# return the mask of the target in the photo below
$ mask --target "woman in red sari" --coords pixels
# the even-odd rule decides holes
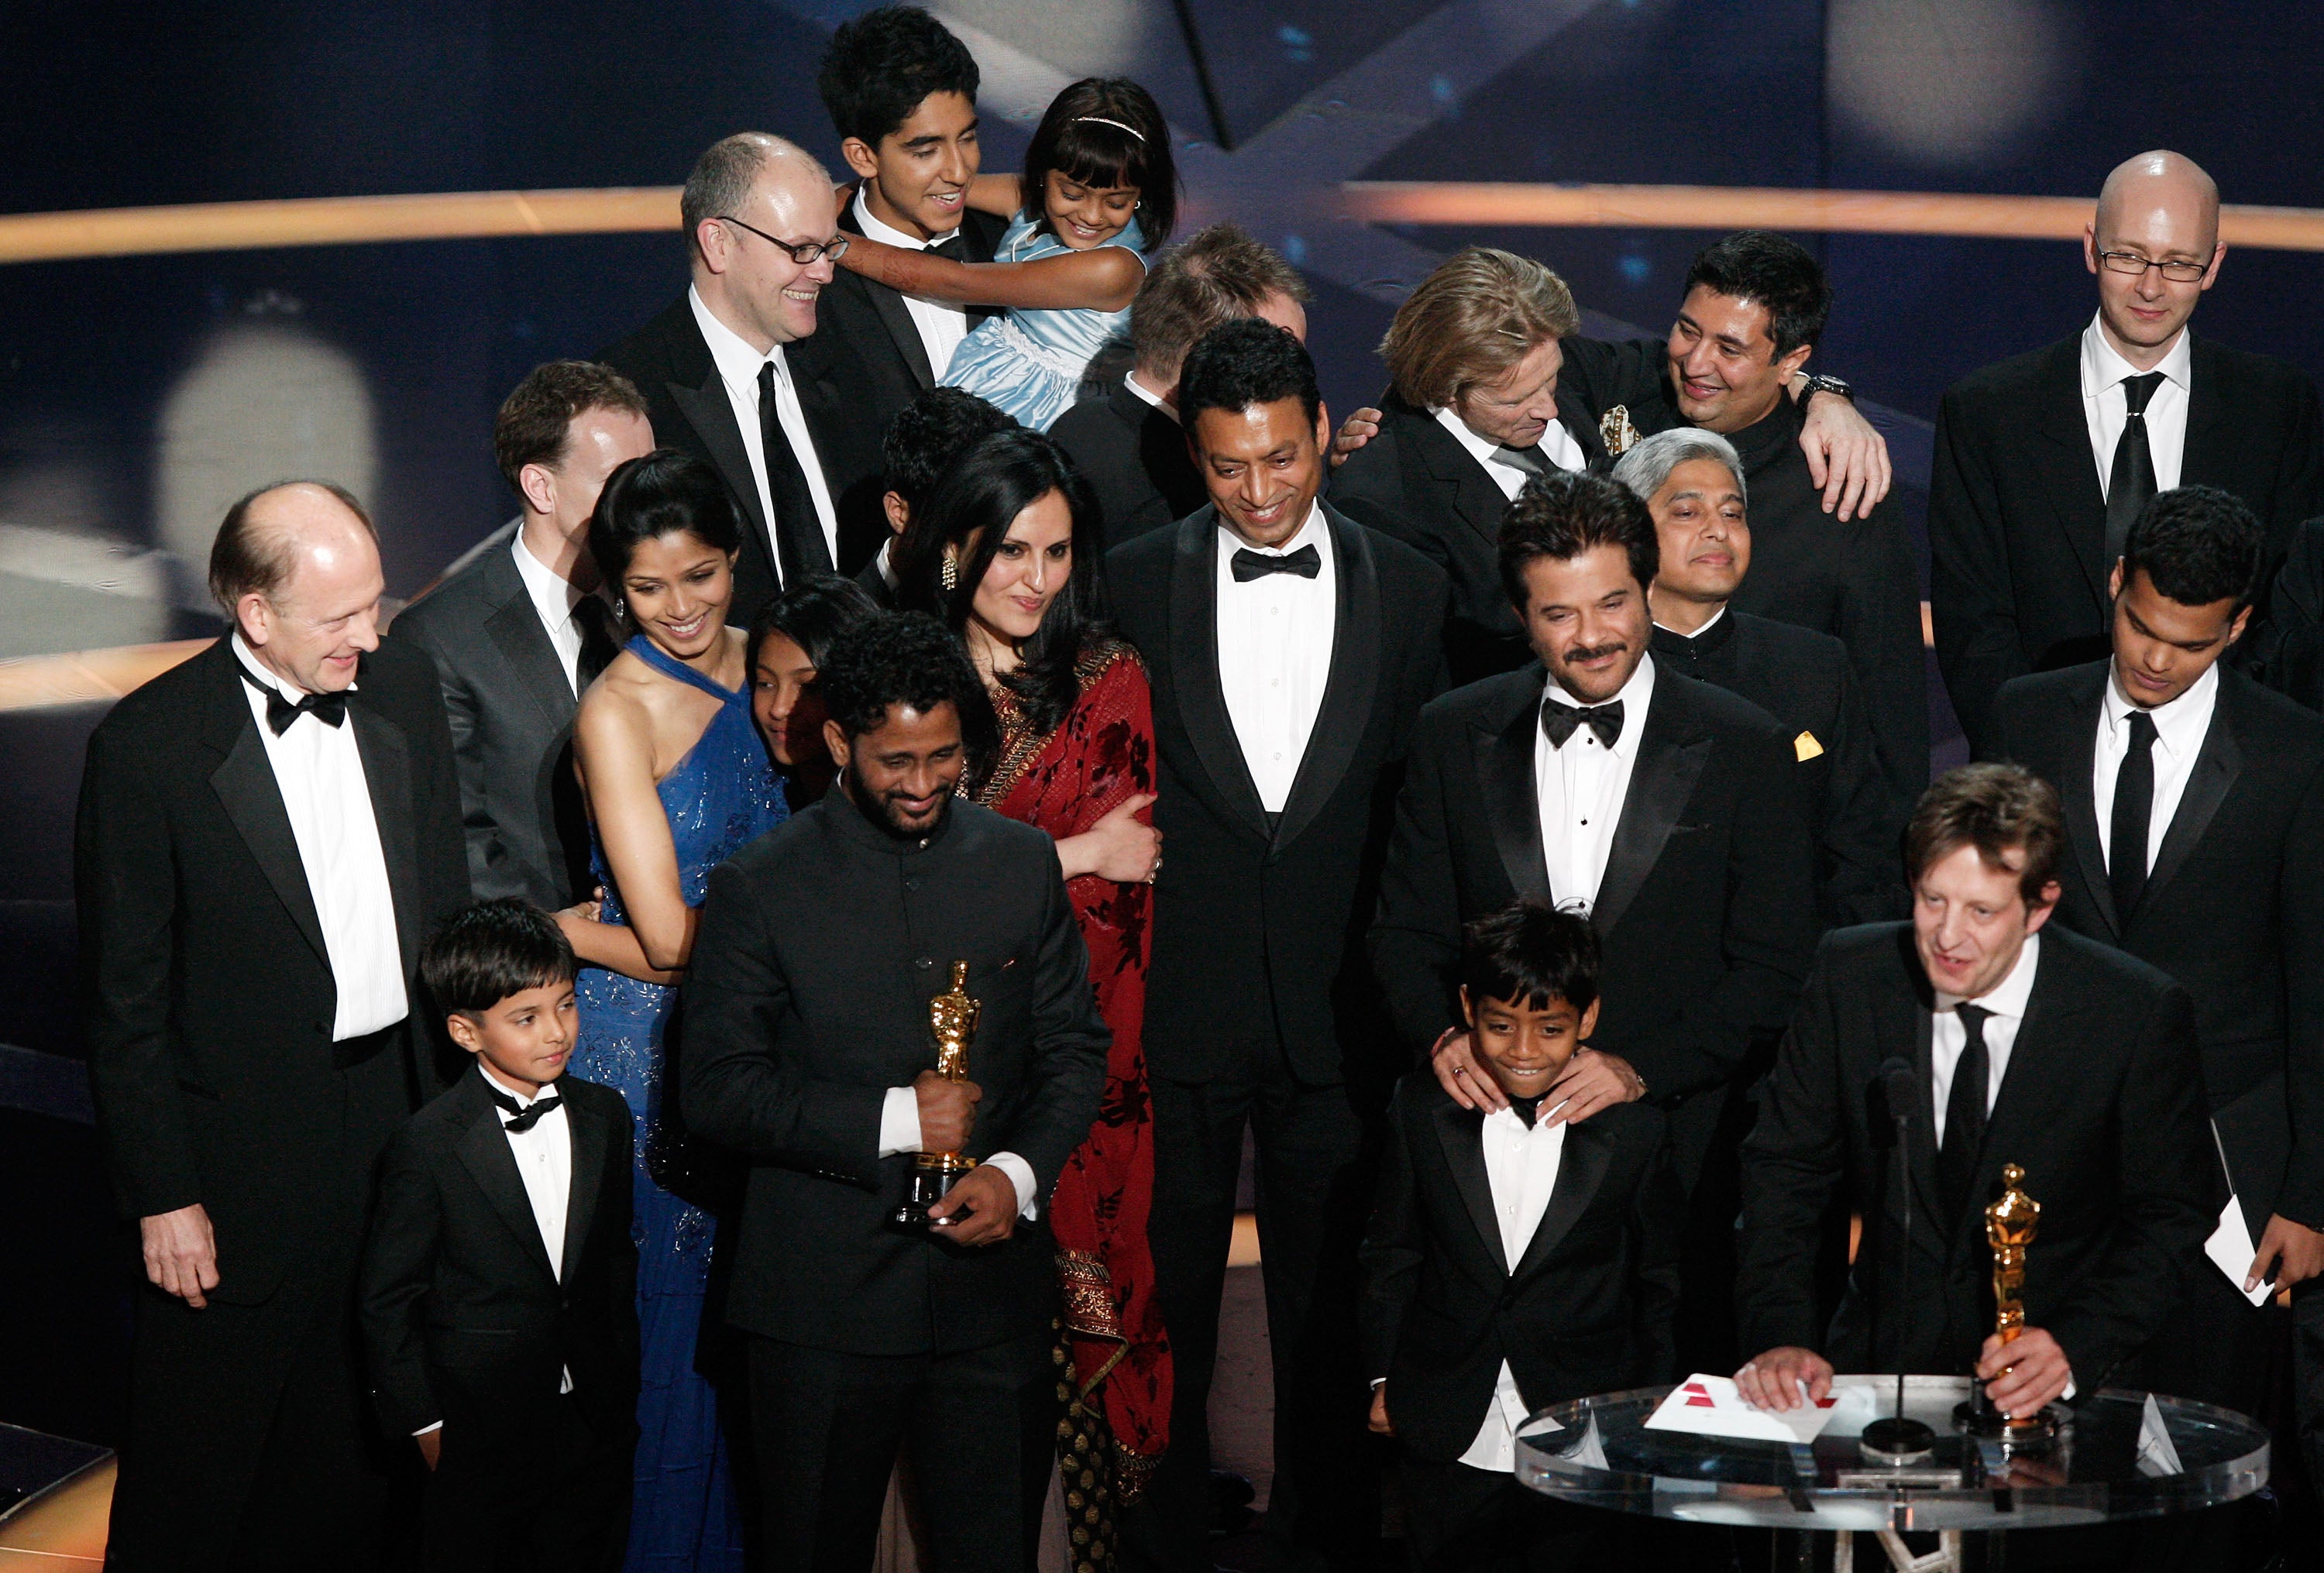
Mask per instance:
[[[1141,1041],[1152,878],[1161,861],[1160,833],[1148,823],[1156,764],[1147,678],[1135,650],[1111,636],[1100,616],[1098,509],[1091,491],[1054,442],[1028,429],[992,433],[961,458],[913,518],[896,555],[900,604],[936,614],[958,634],[989,686],[1001,726],[997,753],[975,767],[976,800],[1052,835],[1091,961],[1093,988],[1113,1037],[1101,1116],[1061,1173],[1048,1208],[1062,1283],[1061,1384],[1069,1421],[1060,1430],[1061,1468],[1075,1567],[1111,1567],[1117,1511],[1136,1500],[1166,1441],[1172,1379],[1146,1236],[1153,1164],[1149,1102]]]

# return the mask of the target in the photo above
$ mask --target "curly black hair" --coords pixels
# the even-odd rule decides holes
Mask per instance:
[[[1017,420],[983,399],[963,389],[939,385],[923,391],[892,419],[882,443],[882,465],[887,489],[896,492],[916,514],[950,468],[978,442],[993,432],[1016,428]]]
[[[959,716],[972,770],[990,757],[997,728],[989,696],[958,639],[933,617],[921,612],[883,612],[845,631],[834,642],[816,678],[827,714],[851,741],[881,726],[891,708],[900,706],[925,713],[950,703]]]
[[[2238,498],[2216,487],[2188,485],[2158,493],[2149,501],[2126,532],[2122,560],[2126,586],[2135,573],[2144,571],[2156,592],[2182,606],[2200,606],[2232,599],[2236,612],[2250,604],[2258,591],[2264,551],[2264,529],[2253,511]]]
[[[1695,254],[1684,282],[1686,293],[1701,286],[1720,295],[1760,304],[1770,312],[1775,360],[1803,345],[1816,344],[1827,321],[1833,297],[1821,264],[1806,249],[1786,236],[1762,229],[1730,234]]]
[[[839,137],[859,139],[876,151],[881,141],[896,131],[923,100],[934,94],[957,92],[973,103],[980,86],[980,71],[971,52],[941,23],[918,5],[891,5],[876,8],[835,29],[817,76],[817,88]]]
[[[1586,472],[1560,471],[1530,479],[1505,510],[1499,537],[1499,566],[1505,593],[1522,618],[1528,600],[1523,570],[1533,561],[1543,558],[1567,560],[1606,544],[1622,548],[1641,591],[1651,585],[1659,566],[1659,538],[1646,503],[1625,485],[1606,476]]]
[[[1194,432],[1199,412],[1212,409],[1238,412],[1252,406],[1298,397],[1311,423],[1318,417],[1322,401],[1314,362],[1305,347],[1287,331],[1259,317],[1244,317],[1225,322],[1205,333],[1187,354],[1181,371],[1177,401],[1181,422],[1187,432]]]

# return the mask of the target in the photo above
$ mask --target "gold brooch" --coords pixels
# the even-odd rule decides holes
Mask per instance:
[[[1610,457],[1618,457],[1640,439],[1641,435],[1631,422],[1626,405],[1616,405],[1606,411],[1600,420],[1600,433],[1602,444]]]

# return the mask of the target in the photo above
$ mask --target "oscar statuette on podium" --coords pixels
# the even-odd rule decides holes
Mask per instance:
[[[2027,1250],[2036,1236],[2042,1206],[2021,1188],[2025,1173],[2019,1165],[2005,1164],[2003,1194],[1985,1209],[1987,1239],[1993,1254],[1993,1284],[1996,1306],[1996,1334],[2005,1345],[2015,1340],[2024,1329],[2024,1310],[2023,1301]],[[1971,1399],[1957,1408],[1955,1418],[1971,1435],[1999,1440],[2017,1449],[2043,1445],[2057,1434],[2057,1421],[2047,1408],[2029,1416],[2006,1417],[1991,1401],[1982,1382],[1974,1386]]]
[[[954,961],[948,989],[932,998],[929,1003],[930,1031],[936,1048],[936,1074],[954,1082],[967,1080],[966,1051],[976,1029],[982,1004],[965,992],[968,961]],[[909,1228],[926,1228],[931,1223],[928,1211],[961,1176],[976,1166],[976,1161],[954,1151],[917,1154],[908,1199],[890,1216],[891,1223]]]

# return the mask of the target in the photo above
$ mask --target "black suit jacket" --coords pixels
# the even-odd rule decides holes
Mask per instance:
[[[556,1083],[571,1140],[571,1178],[559,1272],[552,1268],[516,1161],[482,1072],[471,1070],[407,1123],[384,1154],[360,1274],[360,1311],[375,1403],[392,1434],[401,1437],[448,1418],[451,1424],[504,1407],[538,1405],[554,1400],[568,1370],[575,1396],[602,1435],[620,1436],[632,1429],[639,1381],[639,1328],[635,1300],[637,1248],[632,1238],[632,1128],[631,1111],[619,1091],[567,1075]]]
[[[1335,559],[1335,633],[1324,696],[1289,797],[1271,823],[1252,783],[1225,707],[1217,663],[1216,553],[1220,526],[1211,507],[1114,549],[1106,564],[1117,622],[1147,663],[1159,758],[1155,822],[1168,840],[1168,867],[1155,884],[1154,944],[1143,1039],[1151,1074],[1189,1083],[1211,1079],[1254,1054],[1282,1054],[1296,1077],[1312,1084],[1335,1084],[1380,1041],[1378,993],[1362,961],[1360,934],[1370,913],[1399,769],[1419,706],[1441,687],[1442,655],[1436,634],[1447,597],[1443,575],[1409,548],[1366,529],[1325,505]]]
[[[1905,909],[1899,850],[1903,827],[1874,755],[1864,703],[1843,646],[1830,635],[1731,609],[1692,638],[1656,626],[1650,649],[1662,667],[1725,688],[1778,718],[1793,739],[1803,805],[1817,848],[1817,886],[1823,921],[1832,926],[1894,918]]]
[[[1097,1117],[1110,1036],[1090,989],[1087,956],[1048,836],[959,798],[940,832],[918,843],[889,837],[836,789],[713,871],[685,987],[681,1078],[688,1128],[752,1160],[733,1267],[727,1320],[751,1333],[816,1348],[885,1356],[973,1349],[1047,1328],[1055,1305],[1053,1248],[1046,1221],[1020,1222],[1010,1241],[968,1249],[884,1221],[907,1194],[913,1157],[877,1155],[884,1097],[934,1064],[927,1001],[948,988],[953,960],[971,962],[966,989],[982,1007],[968,1054],[969,1076],[983,1091],[967,1154],[1014,1151],[1032,1166],[1045,1217],[1056,1174]]]
[[[1499,575],[1498,540],[1508,498],[1485,469],[1429,411],[1403,400],[1392,388],[1382,393],[1380,431],[1333,474],[1332,501],[1358,520],[1406,542],[1445,571],[1452,584],[1452,613],[1444,630],[1450,680],[1457,685],[1522,667],[1534,659]],[[1594,418],[1575,391],[1562,387],[1558,395],[1559,420],[1594,465],[1606,458]]]
[[[2028,1325],[2050,1330],[2066,1352],[2080,1394],[2106,1386],[2120,1364],[2161,1330],[2186,1273],[2213,1271],[2199,1254],[2225,1199],[2203,1108],[2192,1004],[2185,990],[2153,969],[2052,922],[2043,929],[2036,981],[1987,1127],[1971,1203],[1949,1220],[1939,1214],[1931,1084],[1931,999],[1909,923],[1865,925],[1828,935],[1745,1144],[1738,1297],[1743,1348],[1753,1353],[1785,1344],[1821,1349],[1841,1370],[1965,1373],[1993,1327],[1992,1262],[1982,1214],[2009,1163],[2024,1169],[2024,1188],[2043,1209],[2023,1291]],[[1847,1292],[1829,1330],[1819,1325],[1813,1283],[1828,1202],[1842,1184],[1866,1221]],[[1881,1071],[1893,1057],[1911,1066],[1918,1095],[1908,1113],[1913,1254],[1906,1279],[1893,1120]]]
[[[601,351],[594,358],[627,376],[646,398],[657,443],[708,459],[725,478],[737,501],[744,528],[726,621],[744,626],[780,589],[770,529],[730,398],[685,294],[674,303],[632,336]],[[848,384],[831,376],[825,359],[806,351],[813,337],[785,346],[785,354],[838,520],[839,560],[835,566],[818,520],[783,521],[812,572],[854,572],[877,548],[888,528],[879,508],[880,449],[885,428],[866,422]],[[869,485],[868,511],[862,492]]]
[[[390,638],[416,645],[435,662],[456,760],[471,888],[479,898],[522,897],[552,912],[571,903],[591,889],[588,823],[572,764],[571,726],[578,701],[511,555],[514,527],[496,531],[466,564],[397,615]],[[583,688],[594,678],[586,649],[578,676]]]
[[[1360,1253],[1360,1329],[1368,1372],[1386,1376],[1388,1413],[1406,1449],[1421,1462],[1452,1463],[1469,1448],[1489,1411],[1502,1363],[1507,1360],[1527,1408],[1670,1380],[1674,1358],[1671,1322],[1677,1300],[1685,1202],[1671,1167],[1665,1116],[1646,1104],[1617,1105],[1568,1128],[1548,1206],[1514,1270],[1507,1261],[1481,1144],[1482,1111],[1460,1108],[1426,1070],[1404,1079],[1388,1110],[1388,1133],[1374,1209]]]
[[[1049,430],[1097,493],[1102,512],[1106,544],[1111,547],[1177,520],[1209,504],[1209,497],[1188,449],[1184,429],[1175,418],[1143,400],[1118,379],[1102,399],[1086,399],[1063,413]]]
[[[1939,407],[1928,519],[1932,554],[1932,602],[1938,658],[1949,695],[1974,750],[1985,750],[1994,696],[2011,676],[2094,659],[2107,653],[2109,563],[2104,562],[2105,501],[2080,390],[2080,331],[2055,344],[1975,372],[1946,391]],[[2246,354],[2197,337],[2191,343],[2190,400],[2181,483],[2220,487],[2244,499],[2268,529],[2271,574],[2299,522],[2324,510],[2324,428],[2313,384],[2304,371],[2273,357]]]
[[[1771,1041],[1788,1019],[1814,947],[1813,853],[1802,808],[1793,738],[1777,721],[1734,695],[1660,669],[1591,919],[1601,941],[1600,1016],[1592,1045],[1630,1061],[1656,1100],[1677,1109],[1674,1136],[1682,1181],[1691,1185],[1708,1145],[1721,1091],[1755,1039]],[[1455,979],[1462,923],[1524,898],[1554,906],[1541,834],[1533,758],[1545,676],[1539,666],[1473,684],[1434,701],[1421,715],[1397,810],[1370,948],[1398,1031],[1421,1053],[1459,1019]]]
[[[2174,978],[2194,997],[2207,1101],[2255,1239],[2272,1211],[2315,1228],[2324,1225],[2324,721],[2223,666],[2213,715],[2139,905],[2126,924],[2112,898],[2092,785],[2096,738],[2110,662],[2016,678],[2004,687],[1994,709],[1992,756],[2019,762],[2060,789],[2069,832],[2057,919],[2089,937],[2121,949]]]
[[[401,1029],[335,1047],[331,1036],[337,997],[310,888],[229,640],[225,639],[124,697],[94,731],[88,749],[76,829],[76,884],[87,983],[91,1084],[108,1164],[122,1212],[134,1219],[202,1203],[215,1228],[221,1301],[254,1305],[327,1260],[351,1177],[360,1176],[438,1078],[416,961],[426,936],[469,897],[452,754],[434,667],[416,648],[391,643],[364,657],[348,704],[385,858],[411,1016]]]

